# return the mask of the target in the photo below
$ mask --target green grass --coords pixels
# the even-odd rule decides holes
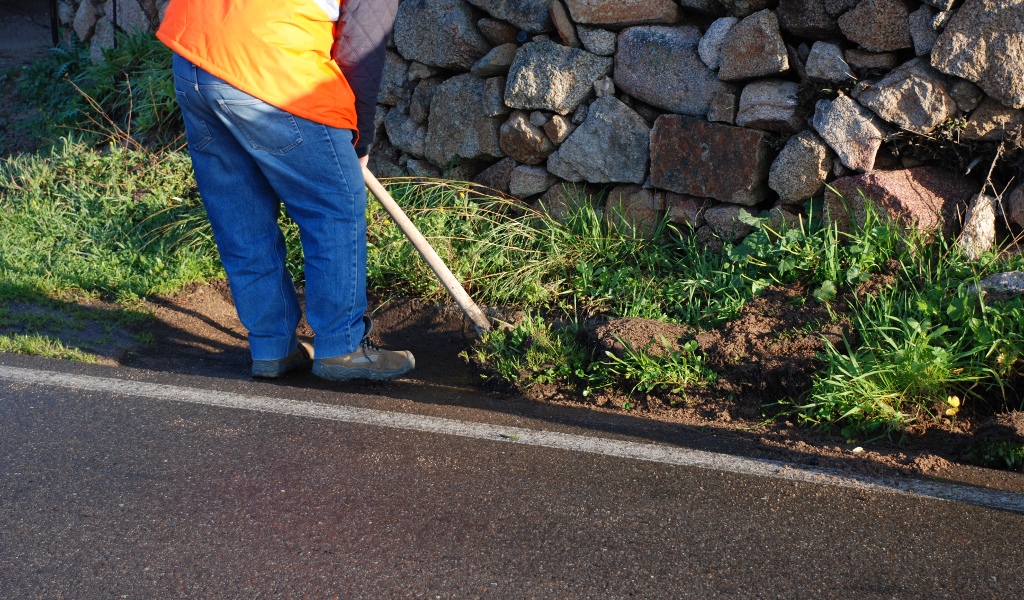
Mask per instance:
[[[95,142],[113,137],[120,143],[136,147],[172,144],[182,138],[184,130],[176,99],[171,71],[171,51],[148,32],[130,34],[118,33],[116,47],[103,52],[104,60],[96,63],[91,60],[87,50],[78,45],[51,48],[43,59],[7,72],[14,84],[7,89],[16,93],[29,117],[15,120],[9,125],[36,139],[44,146],[59,144],[69,131],[75,131],[80,138]],[[5,130],[0,136],[0,151],[8,146]]]
[[[98,359],[93,355],[66,345],[58,339],[38,334],[13,334],[11,335],[0,335],[0,352],[9,352],[82,362],[94,362]]]
[[[0,298],[29,300],[67,295],[99,296],[124,302],[150,295],[177,290],[189,283],[219,276],[221,271],[213,246],[187,246],[175,243],[174,230],[178,223],[202,215],[187,155],[175,152],[150,152],[111,145],[97,149],[68,138],[49,155],[19,156],[0,161],[0,229],[3,233],[4,252],[0,256]]]
[[[851,309],[857,345],[848,340],[844,347],[827,346],[825,369],[795,413],[806,422],[819,425],[840,424],[846,436],[892,435],[920,422],[937,422],[946,417],[947,401],[951,396],[962,400],[965,408],[980,414],[1021,406],[1020,392],[1007,388],[1024,370],[1024,298],[991,304],[970,289],[987,274],[1022,268],[1020,259],[999,260],[993,255],[978,264],[968,260],[957,249],[940,240],[927,242],[912,236],[903,255],[897,284],[874,297],[852,302]]]

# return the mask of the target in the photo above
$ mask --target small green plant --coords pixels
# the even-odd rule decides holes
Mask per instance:
[[[506,381],[517,382],[527,388],[535,384],[555,384],[578,390],[586,395],[592,378],[587,369],[593,360],[593,354],[576,341],[577,326],[573,325],[555,329],[539,315],[534,315],[509,328],[497,328],[485,334],[484,338],[471,352],[474,359]]]
[[[609,352],[601,365],[607,383],[616,383],[630,388],[630,393],[668,392],[674,394],[683,394],[688,386],[701,385],[714,380],[716,376],[706,365],[703,357],[698,354],[696,340],[690,340],[674,351],[667,343],[663,350],[653,354],[626,346],[624,353],[621,357]]]
[[[103,51],[103,60],[93,63],[86,50],[78,45],[52,48],[45,58],[20,69],[15,78],[15,88],[21,103],[33,116],[21,125],[33,135],[50,143],[57,143],[71,129],[93,141],[115,137],[121,142],[167,144],[182,136],[183,127],[176,99],[171,64],[172,52],[150,33],[140,32],[132,34],[118,33],[116,47]]]
[[[1018,471],[1024,471],[1024,442],[1010,440],[996,441],[983,440],[974,444],[970,452],[969,456],[980,462],[986,467]]]

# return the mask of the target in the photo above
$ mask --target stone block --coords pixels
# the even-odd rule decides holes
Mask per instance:
[[[406,59],[416,61],[431,66],[462,71],[467,71],[490,50],[490,45],[477,28],[476,19],[471,6],[463,0],[426,0],[403,2],[399,4],[394,26],[394,40],[399,53]]]
[[[799,203],[816,196],[825,190],[825,182],[833,165],[834,155],[828,146],[809,129],[791,137],[770,168],[768,186],[778,194],[782,202],[790,204]]]
[[[697,46],[701,38],[699,29],[692,26],[673,27],[655,26],[630,27],[620,34],[615,59],[615,83],[622,90],[631,96],[651,105],[675,113],[701,117],[708,112],[712,99],[723,87],[716,74],[703,63],[698,54]],[[674,65],[670,70],[666,65]]]
[[[883,52],[894,51],[913,47],[913,41],[910,34],[909,11],[903,0],[863,0],[854,8],[838,18],[839,27],[846,37],[866,50],[873,52]]]
[[[741,94],[739,108],[736,118],[736,125],[753,128],[784,133],[794,133],[803,129],[806,125],[800,105],[799,96],[799,84],[788,81],[765,79],[755,81],[745,86]]]
[[[877,117],[847,96],[840,94],[834,101],[819,100],[811,124],[824,141],[836,152],[839,158],[846,167],[859,171],[872,171],[875,159],[885,135]]]
[[[566,180],[599,183],[619,182],[626,183],[641,183],[645,180],[650,148],[650,128],[642,117],[612,95],[597,100],[591,105],[586,119],[563,143],[556,152],[548,158],[548,171]]]
[[[743,19],[730,30],[722,46],[719,78],[724,81],[741,80],[772,75],[785,72],[789,69],[788,52],[780,33],[776,14],[769,10],[762,10]]]
[[[1024,0],[966,0],[937,40],[931,56],[931,64],[941,71],[976,83],[990,96],[1005,105],[1017,109],[1024,108],[1024,17]]]
[[[889,122],[916,133],[927,134],[956,114],[957,105],[948,92],[948,80],[944,75],[929,65],[926,59],[916,58],[903,65],[858,95],[857,101],[869,108],[877,115]]]
[[[866,216],[866,198],[870,199],[878,213],[882,216],[908,227],[914,227],[925,232],[940,232],[949,238],[954,234],[972,196],[977,193],[977,185],[955,174],[933,167],[919,167],[911,169],[871,173],[841,178],[832,182],[831,187],[836,191],[826,190],[826,215],[829,220],[836,223],[841,231],[850,231],[851,219],[863,226]]]
[[[562,114],[568,114],[576,110],[590,92],[595,81],[610,73],[612,66],[612,59],[547,41],[524,44],[518,51],[511,67],[506,86],[505,101],[509,107],[527,110],[546,110]]]
[[[510,177],[509,191],[513,196],[525,199],[546,192],[558,181],[557,177],[548,172],[545,168],[538,166],[520,165],[513,170]]]
[[[609,25],[621,27],[630,25],[674,23],[678,21],[681,13],[678,5],[671,0],[565,0],[573,21],[587,25]]]
[[[651,137],[651,182],[657,188],[690,195],[750,206],[761,202],[767,195],[766,181],[772,156],[768,134],[755,130],[718,124],[677,115],[664,115],[656,121]]]

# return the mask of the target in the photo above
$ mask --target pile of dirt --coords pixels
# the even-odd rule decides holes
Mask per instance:
[[[756,419],[761,415],[762,407],[782,400],[799,398],[810,388],[814,375],[823,365],[818,355],[825,350],[826,342],[841,346],[843,338],[850,338],[852,332],[848,320],[834,321],[828,307],[811,299],[809,290],[799,284],[789,287],[772,287],[746,304],[737,317],[719,329],[701,332],[696,336],[700,349],[708,359],[709,365],[719,376],[714,385],[701,393],[706,397],[732,397],[735,403],[734,414],[750,419]]]

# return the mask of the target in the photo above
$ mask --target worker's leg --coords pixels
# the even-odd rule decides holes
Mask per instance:
[[[328,358],[354,352],[366,331],[362,318],[366,308],[366,194],[361,171],[352,143],[352,131],[326,126],[289,114],[228,85],[202,70],[197,70],[200,91],[221,126],[228,130],[258,167],[263,179],[260,188],[269,185],[284,202],[290,215],[299,225],[305,260],[306,288],[306,317],[316,334],[315,353],[317,358]]]
[[[249,332],[250,349],[254,360],[276,360],[289,355],[297,346],[296,330],[301,314],[291,277],[285,265],[285,243],[277,222],[281,205],[277,194],[250,153],[248,142],[221,116],[218,103],[223,92],[233,90],[218,80],[204,79],[204,72],[175,55],[174,68],[177,94],[184,116],[190,151],[199,189],[210,220],[222,262],[227,273],[239,318]],[[275,130],[268,127],[268,136]]]

